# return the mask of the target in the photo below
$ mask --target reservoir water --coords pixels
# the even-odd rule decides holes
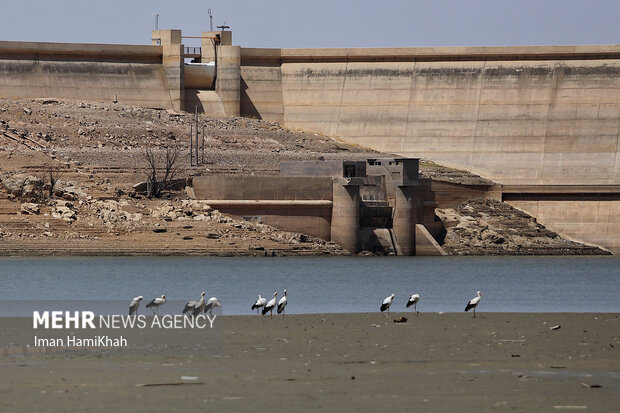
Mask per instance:
[[[15,300],[57,301],[70,300],[88,301],[115,300],[128,303],[134,296],[143,295],[145,303],[164,293],[169,300],[181,302],[199,298],[201,291],[206,291],[206,297],[217,296],[223,303],[222,314],[252,314],[250,308],[259,293],[270,299],[275,291],[289,290],[287,313],[357,312],[377,312],[383,298],[392,293],[396,294],[392,311],[404,311],[408,296],[418,292],[421,296],[418,308],[421,312],[462,312],[468,300],[481,290],[483,295],[478,312],[620,312],[620,259],[616,257],[399,257],[277,258],[151,257],[0,258],[0,301]]]

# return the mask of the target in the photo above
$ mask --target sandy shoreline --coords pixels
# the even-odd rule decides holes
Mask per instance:
[[[361,314],[316,314],[269,318],[256,316],[224,316],[218,319],[221,337],[221,354],[202,351],[191,342],[179,343],[164,351],[85,351],[0,357],[0,406],[2,411],[80,411],[129,410],[140,412],[155,409],[174,411],[201,408],[218,411],[255,411],[257,407],[271,409],[281,406],[293,411],[327,410],[366,411],[388,408],[403,411],[467,411],[494,410],[549,411],[568,409],[592,411],[611,411],[620,404],[620,314],[532,313],[480,313],[476,319],[465,313],[422,313],[417,317],[409,313]],[[407,323],[393,323],[401,315],[409,319]],[[2,335],[12,334],[10,328],[3,328]],[[181,376],[198,377],[194,380],[182,380]],[[186,381],[193,385],[171,385]]]

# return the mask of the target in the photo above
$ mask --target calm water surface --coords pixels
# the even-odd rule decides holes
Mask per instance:
[[[484,294],[478,310],[493,312],[620,312],[620,259],[616,257],[409,257],[267,258],[155,257],[77,258],[0,258],[0,300],[128,300],[137,295],[144,295],[145,301],[165,293],[169,300],[185,301],[198,298],[201,291],[223,300],[223,314],[251,314],[250,308],[258,293],[270,298],[276,289],[281,294],[286,287],[289,295],[288,313],[350,312],[377,311],[382,299],[392,293],[396,294],[392,310],[403,310],[409,294],[420,293],[419,311],[448,312],[463,311],[465,304],[479,289]]]

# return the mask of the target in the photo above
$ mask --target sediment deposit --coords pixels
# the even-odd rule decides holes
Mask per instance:
[[[618,375],[620,367],[620,318],[618,314],[580,314],[486,313],[480,308],[475,319],[468,313],[436,314],[427,313],[357,314],[321,314],[268,317],[254,315],[217,318],[222,334],[221,352],[210,352],[191,342],[174,342],[165,350],[125,351],[121,349],[80,351],[0,357],[0,390],[2,411],[85,410],[95,412],[119,409],[139,412],[174,411],[178,408],[221,411],[256,411],[257,406],[273,409],[281,405],[292,411],[381,411],[388,404],[393,411],[475,412],[496,410],[549,411],[568,409],[602,412],[614,411],[620,401]],[[15,326],[3,319],[2,334],[13,335]],[[394,323],[402,316],[408,319],[406,323]]]

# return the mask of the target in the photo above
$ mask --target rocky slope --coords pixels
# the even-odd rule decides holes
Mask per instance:
[[[195,120],[192,114],[103,103],[67,101],[56,99],[12,100],[0,99],[0,255],[87,254],[265,255],[326,254],[346,254],[338,245],[301,234],[296,234],[222,215],[205,205],[189,202],[181,184],[178,191],[166,194],[167,199],[148,199],[134,193],[133,185],[146,179],[145,151],[147,147],[161,154],[167,147],[177,149],[176,177],[217,174],[279,174],[279,162],[291,160],[342,159],[362,159],[387,155],[344,143],[319,134],[289,130],[276,123],[246,118],[199,116],[200,131],[204,130],[204,156],[201,150],[201,166],[191,166],[189,156],[189,129]],[[552,249],[541,249],[539,238],[524,235],[529,227],[512,225],[499,207],[488,208],[469,218],[467,207],[454,212],[443,211],[440,215],[448,227],[445,247],[453,254],[520,253],[539,251],[566,253],[580,248],[565,247],[569,244],[554,234],[546,237],[558,241]],[[422,175],[441,181],[474,185],[488,185],[492,182],[472,174],[424,162],[420,165]],[[481,214],[489,215],[489,219],[478,219]],[[514,229],[522,239],[513,238]]]
[[[435,211],[443,222],[446,229],[446,233],[443,248],[449,253],[455,255],[597,255],[606,253],[598,248],[564,239],[556,233],[537,223],[535,219],[527,214],[505,203],[489,199],[480,199],[466,202],[453,209],[439,209]]]
[[[223,215],[196,201],[188,201],[184,190],[166,194],[167,199],[148,199],[134,193],[133,185],[146,179],[145,149],[147,145],[156,151],[169,147],[178,149],[176,177],[212,174],[278,174],[280,161],[293,160],[342,158],[363,159],[377,154],[323,136],[289,130],[277,124],[253,119],[199,116],[199,123],[204,126],[205,148],[201,166],[191,166],[189,160],[189,129],[195,118],[188,114],[118,105],[45,99],[14,101],[0,99],[0,234],[0,255],[85,254],[270,255],[305,255],[346,254],[338,245],[303,234],[292,233]],[[52,174],[57,181],[50,192]]]

